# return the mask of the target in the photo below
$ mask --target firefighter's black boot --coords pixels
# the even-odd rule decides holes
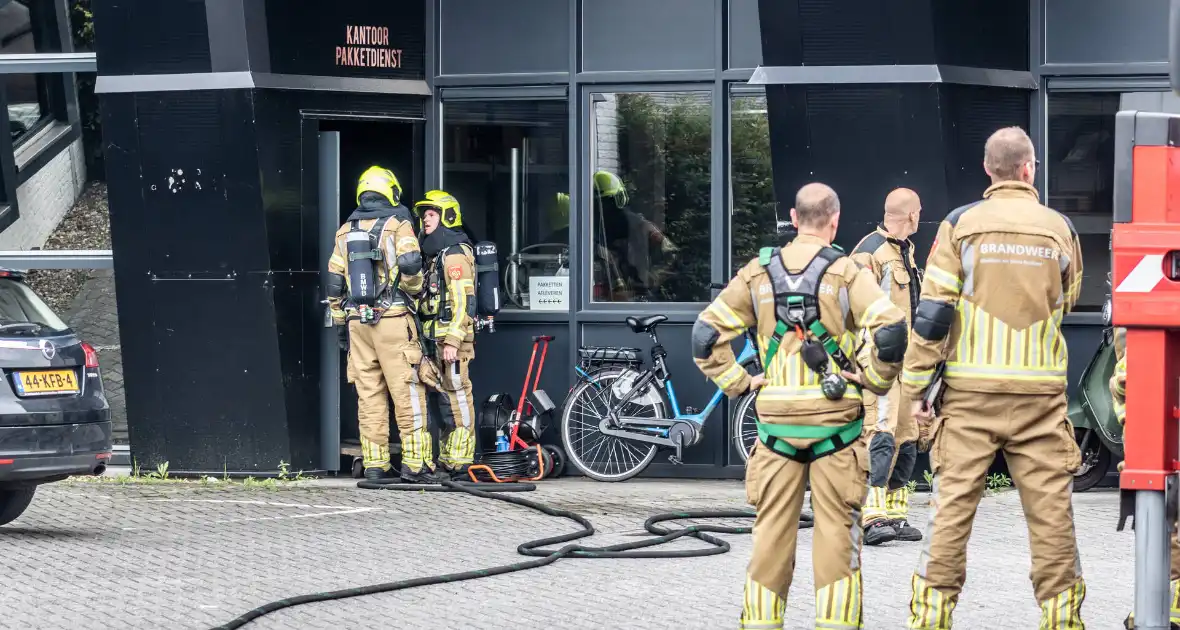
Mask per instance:
[[[434,471],[426,468],[416,472],[410,470],[407,466],[403,464],[400,469],[400,478],[403,483],[412,484],[429,484],[437,482],[434,477]]]
[[[882,520],[873,522],[864,528],[864,533],[863,544],[870,546],[874,546],[895,540],[898,536],[897,530],[887,521]]]
[[[393,476],[390,471],[384,469],[379,467],[370,467],[364,469],[364,478],[369,481],[377,481],[392,478]]]

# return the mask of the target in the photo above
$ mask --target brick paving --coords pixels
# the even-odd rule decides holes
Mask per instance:
[[[112,270],[93,270],[63,317],[82,339],[96,347],[106,396],[111,409],[114,443],[128,445],[128,430],[123,380],[122,363],[114,279]]]
[[[218,486],[129,485],[70,482],[42,487],[26,515],[0,530],[0,626],[7,628],[211,628],[263,603],[280,597],[517,562],[517,543],[574,530],[574,524],[518,507],[464,495],[359,490],[343,479],[273,490]],[[641,560],[560,560],[549,567],[503,576],[297,607],[274,613],[246,627],[253,629],[334,629],[342,627],[461,629],[558,628],[735,629],[743,575],[750,548],[749,536],[728,536],[734,551],[706,558]],[[1027,539],[1015,491],[983,500],[970,546],[968,583],[956,615],[956,629],[1034,628],[1038,613],[1028,580]],[[561,479],[522,496],[583,513],[599,531],[588,545],[637,539],[645,517],[661,511],[744,508],[744,492],[739,482],[646,480],[607,485],[579,479]],[[1089,589],[1085,611],[1089,628],[1117,628],[1131,602],[1133,534],[1114,531],[1118,494],[1093,491],[1075,496],[1075,509]],[[904,629],[910,573],[917,558],[917,545],[894,543],[864,550],[867,628]],[[812,628],[811,532],[803,533],[786,628]],[[924,522],[925,506],[915,507],[913,521]],[[674,546],[701,545],[686,540]]]

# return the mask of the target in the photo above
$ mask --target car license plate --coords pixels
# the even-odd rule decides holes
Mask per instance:
[[[52,371],[38,371],[16,372],[13,377],[20,395],[62,393],[76,393],[80,390],[74,370],[54,370]]]

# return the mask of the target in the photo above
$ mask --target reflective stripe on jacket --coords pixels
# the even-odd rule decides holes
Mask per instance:
[[[913,400],[923,394],[939,361],[946,360],[945,382],[950,387],[964,391],[1018,393],[1057,393],[1065,391],[1068,354],[1061,328],[1063,316],[1072,309],[1079,295],[1083,268],[1079,239],[1071,223],[1062,215],[1040,204],[1036,189],[1021,182],[1001,182],[986,189],[983,200],[952,211],[942,223],[927,262],[911,340],[901,378],[906,398]]]
[[[756,258],[743,267],[720,294],[699,316],[693,335],[694,360],[702,372],[730,396],[736,396],[748,391],[751,377],[735,360],[730,342],[750,329],[756,329],[760,363],[764,364],[767,350],[777,322],[772,284],[768,274]],[[767,383],[758,394],[757,405],[762,422],[840,426],[855,418],[861,406],[861,394],[851,385],[843,399],[834,401],[825,398],[820,388],[820,377],[805,365],[800,354],[801,343],[793,330],[786,336],[765,372]],[[903,321],[905,316],[880,289],[869,271],[860,268],[847,258],[840,258],[828,267],[819,286],[820,321],[849,357],[854,355],[859,329],[867,328],[871,333],[886,325]],[[787,269],[794,273],[804,269],[827,243],[816,237],[801,235],[779,251]],[[900,363],[884,363],[871,354],[861,368],[867,379],[886,391],[900,367]],[[829,357],[831,370],[839,371]],[[708,339],[696,339],[701,334],[708,335]]]

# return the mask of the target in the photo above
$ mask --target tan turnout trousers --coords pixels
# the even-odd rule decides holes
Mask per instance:
[[[364,324],[356,320],[349,321],[350,347],[348,357],[350,372],[358,394],[358,414],[364,466],[390,470],[388,396],[392,397],[402,448],[402,467],[414,473],[433,468],[432,444],[426,421],[426,396],[417,372],[422,356],[412,315],[387,315],[374,324]]]
[[[442,344],[438,346],[436,359],[423,361],[421,371],[422,381],[441,397],[439,406],[441,415],[439,463],[446,469],[453,472],[461,472],[473,463],[475,451],[475,422],[476,418],[473,400],[472,385],[469,375],[469,365],[474,356],[474,343],[466,340],[459,349],[458,361],[449,363],[441,360]]]
[[[910,412],[910,403],[902,399],[902,386],[896,381],[887,396],[878,396],[869,391],[864,392],[866,440],[869,447],[870,471],[870,485],[862,519],[864,526],[879,520],[899,520],[908,518],[909,496],[909,482],[916,462],[919,433],[917,424]],[[886,434],[892,437],[886,442],[879,438],[874,443],[874,437],[880,434]],[[898,466],[899,459],[903,465]]]
[[[914,581],[909,628],[923,630],[950,630],[953,612],[966,578],[967,545],[977,507],[985,488],[987,471],[997,451],[1003,452],[1026,515],[1032,559],[1031,576],[1036,598],[1042,609],[1042,620],[1055,630],[1083,630],[1079,603],[1084,599],[1085,589],[1075,535],[1072,502],[1073,473],[1080,467],[1080,453],[1066,414],[1066,395],[979,393],[950,389],[945,392],[941,416],[933,422],[930,458],[933,475],[930,520]]]
[[[758,510],[752,534],[754,547],[748,570],[745,600],[742,630],[782,627],[782,616],[795,565],[798,528],[808,476],[810,480],[815,523],[812,547],[816,598],[816,629],[858,629],[863,627],[861,599],[863,591],[860,569],[862,527],[860,513],[865,495],[869,465],[865,442],[862,438],[850,446],[806,464],[786,458],[757,441],[747,465],[746,478],[747,500]]]

